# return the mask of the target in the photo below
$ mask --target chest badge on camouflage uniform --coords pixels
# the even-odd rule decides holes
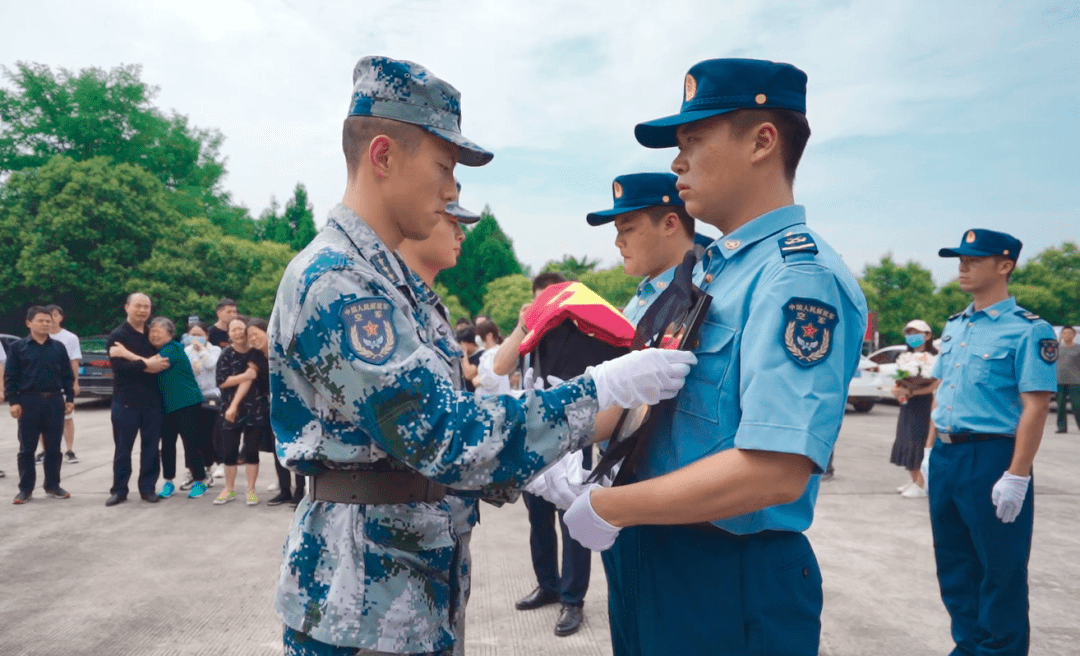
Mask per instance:
[[[357,357],[366,362],[377,365],[385,363],[392,355],[397,345],[397,341],[392,318],[394,306],[388,299],[380,297],[370,297],[356,300],[345,305],[340,312],[340,317],[346,336],[346,342]]]
[[[826,360],[832,350],[835,328],[838,323],[838,314],[835,308],[828,304],[812,299],[793,297],[783,306],[784,320],[781,341],[789,356],[798,364],[805,367],[816,365]]]
[[[1048,363],[1054,363],[1058,357],[1058,342],[1053,339],[1042,339],[1039,343],[1039,354],[1041,359]]]

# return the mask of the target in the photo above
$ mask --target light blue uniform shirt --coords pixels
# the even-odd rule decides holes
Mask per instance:
[[[803,454],[812,460],[818,473],[826,467],[844,416],[848,385],[858,365],[867,315],[867,304],[856,280],[836,252],[806,226],[803,206],[787,206],[761,216],[711,244],[695,269],[694,282],[714,298],[693,350],[699,360],[676,399],[675,409],[658,418],[657,433],[650,442],[643,477],[652,478],[680,468],[719,451],[734,448]],[[811,523],[820,478],[815,474],[798,501],[712,523],[736,535],[770,530],[804,531]]]
[[[950,318],[943,332],[940,353],[932,375],[942,381],[936,392],[936,406],[931,418],[940,433],[977,432],[1014,435],[1022,410],[1020,394],[1026,392],[1055,391],[1057,387],[1055,367],[1057,342],[1050,324],[1018,306],[1011,297],[977,312],[972,304],[965,311]]]
[[[676,267],[672,267],[651,279],[645,279],[639,284],[636,294],[628,303],[623,312],[627,319],[636,326],[647,310],[658,297],[667,287],[673,279]]]

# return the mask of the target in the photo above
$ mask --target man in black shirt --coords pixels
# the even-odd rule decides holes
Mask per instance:
[[[50,498],[68,499],[71,495],[60,487],[60,472],[62,457],[60,447],[65,414],[72,413],[74,406],[74,377],[66,349],[63,344],[50,337],[53,319],[49,311],[40,306],[33,306],[28,311],[26,324],[30,331],[29,336],[14,343],[4,372],[5,388],[12,416],[18,420],[18,432],[20,447],[17,460],[20,477],[18,494],[14,500],[15,505],[30,502],[36,481],[34,454],[40,435],[44,444],[44,490]]]
[[[156,484],[160,467],[159,453],[163,403],[155,376],[169,367],[168,360],[157,355],[157,350],[149,341],[146,325],[151,313],[151,301],[147,295],[137,292],[129,295],[124,307],[128,319],[109,334],[106,350],[118,343],[143,359],[137,360],[110,357],[114,380],[111,414],[114,441],[113,484],[106,506],[114,506],[127,500],[128,482],[132,473],[131,456],[136,436],[140,435],[140,467],[138,487],[142,500],[152,503],[157,503]]]
[[[210,326],[208,333],[208,342],[221,348],[227,347],[230,343],[228,329],[230,322],[238,316],[238,307],[236,301],[229,298],[223,297],[219,301],[216,307],[216,313],[217,319],[216,323]]]

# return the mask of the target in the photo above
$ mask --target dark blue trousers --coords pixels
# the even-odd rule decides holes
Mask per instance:
[[[155,495],[160,468],[159,448],[163,415],[163,409],[157,405],[150,406],[126,405],[114,401],[111,408],[114,444],[114,454],[113,467],[114,481],[110,492],[127,498],[129,490],[128,485],[132,470],[131,457],[137,434],[140,438],[140,468],[138,480],[138,488],[141,495]]]
[[[617,576],[609,578],[609,607],[613,649],[615,656],[684,656],[688,654],[755,656],[814,656],[818,654],[822,600],[822,581],[815,555],[804,534],[792,532],[766,532],[742,537],[692,526],[641,526],[622,530],[614,546],[604,556],[605,566],[617,568]]]
[[[62,456],[60,448],[64,421],[64,398],[60,393],[50,396],[28,394],[20,396],[20,406],[23,414],[18,421],[19,452],[17,458],[20,492],[32,493],[36,483],[35,450],[40,436],[44,445],[44,489],[51,490],[59,487]]]
[[[1010,464],[1014,446],[1013,439],[1003,439],[965,444],[945,444],[938,440],[932,452],[929,465],[929,504],[938,576],[942,599],[951,617],[951,632],[956,645],[951,656],[989,656],[1022,655],[1028,653],[1029,636],[1027,567],[1033,530],[1033,489],[1029,489],[1020,513],[1013,523],[1006,524],[997,519],[991,497],[992,488]]]
[[[528,511],[530,526],[530,546],[534,571],[539,587],[545,591],[559,593],[561,604],[582,607],[588,587],[591,570],[591,551],[572,538],[563,520],[563,513],[553,504],[540,497],[527,493],[523,493],[524,502]],[[560,574],[555,523],[556,514],[562,537],[562,569]],[[586,447],[583,454],[583,466],[589,469],[592,465],[592,447]]]

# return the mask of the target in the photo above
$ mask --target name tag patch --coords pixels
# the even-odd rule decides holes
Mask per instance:
[[[1053,339],[1042,339],[1039,343],[1039,354],[1041,359],[1048,363],[1055,363],[1058,357],[1058,342]]]
[[[345,305],[340,312],[340,318],[345,334],[345,341],[357,357],[371,364],[380,365],[388,361],[396,348],[397,340],[392,318],[394,306],[388,299],[381,297],[370,297],[356,300]]]
[[[810,367],[825,361],[832,351],[835,329],[839,319],[836,309],[830,305],[815,299],[792,297],[783,307],[783,329],[781,335],[781,343],[790,357],[801,366]]]

